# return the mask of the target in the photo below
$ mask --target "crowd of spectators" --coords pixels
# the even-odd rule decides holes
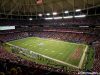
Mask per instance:
[[[91,34],[98,34],[100,30],[98,29],[93,28],[95,29],[92,28],[74,28],[62,27],[64,26],[60,27],[62,26],[58,27],[50,27],[46,26],[48,27],[43,27],[43,30],[46,31],[64,31],[75,32],[73,33],[78,32]]]
[[[100,22],[100,18],[98,17],[94,17],[96,18],[83,18],[71,19],[67,19],[53,20],[42,20],[44,19],[39,20],[35,20],[31,21],[27,20],[0,20],[0,25],[51,25],[55,26],[55,25],[59,26],[64,25],[91,25],[96,24],[96,25],[100,24],[99,20]]]
[[[44,25],[58,25],[56,26],[63,25],[89,25],[96,24],[97,23],[98,25],[99,20],[96,21],[95,19],[85,18],[80,18],[82,19],[78,18],[80,19],[68,19],[54,20],[49,20],[42,22],[40,22]]]
[[[28,37],[28,33],[26,32],[15,32],[17,33],[12,33],[4,34],[0,35],[0,40],[5,41],[3,42],[14,40],[23,38]]]
[[[98,43],[94,44],[93,45],[95,52],[95,57],[94,61],[93,70],[94,72],[98,72],[99,74],[100,70],[100,40]]]
[[[31,36],[39,37],[46,38],[50,38],[66,41],[68,41],[82,43],[87,43],[88,44],[95,41],[97,38],[97,36],[93,34],[91,34],[90,35],[89,30],[82,30],[84,31],[69,29],[64,29],[66,28],[59,29],[61,28],[55,29],[52,28],[48,29],[49,28],[45,29],[44,27],[43,31],[38,31],[24,32],[16,32],[10,31],[10,33],[2,34],[0,36],[0,40],[4,41],[4,42],[13,40],[20,39]]]
[[[96,40],[96,36],[94,35],[82,33],[80,33],[76,32],[78,33],[70,32],[56,31],[45,31],[41,32],[35,32],[34,31],[33,36],[44,38],[51,38],[60,40],[73,42],[82,43],[90,44],[92,42]]]

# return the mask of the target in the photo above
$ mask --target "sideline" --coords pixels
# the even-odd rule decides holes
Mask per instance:
[[[87,44],[83,54],[79,63],[79,66],[78,66],[81,70],[83,62],[85,58],[87,50],[88,50],[88,47]]]

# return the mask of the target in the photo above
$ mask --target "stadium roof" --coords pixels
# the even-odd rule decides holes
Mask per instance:
[[[71,11],[78,9],[86,9],[88,8],[100,6],[100,0],[0,0],[0,13],[6,14],[9,15],[14,15],[12,14],[17,15],[37,15],[41,13],[42,14],[50,13],[54,12],[58,12]]]

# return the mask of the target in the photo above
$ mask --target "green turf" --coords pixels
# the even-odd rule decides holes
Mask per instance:
[[[91,47],[89,47],[89,49],[87,53],[87,59],[85,67],[85,69],[89,70],[92,69],[94,61],[94,49]]]
[[[71,43],[57,40],[49,39],[34,37],[30,37],[26,38],[18,40],[7,42],[9,43],[16,46],[27,49],[30,51],[33,51],[40,54],[50,57],[54,59],[55,59],[68,63],[73,65],[78,66],[84,51],[86,47],[86,45],[82,44]],[[71,57],[75,52],[79,47],[79,51],[80,55],[78,58],[74,59],[72,58],[74,57]]]

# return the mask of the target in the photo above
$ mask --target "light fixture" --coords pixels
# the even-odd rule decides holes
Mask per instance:
[[[45,20],[52,20],[54,18],[52,17],[47,17],[49,18],[45,18]]]
[[[80,26],[78,27],[84,28],[88,28],[90,26]]]
[[[37,15],[41,17],[42,15],[43,14],[39,14]]]
[[[34,19],[30,18],[29,18],[30,21]]]
[[[48,16],[51,14],[49,13],[45,14]]]
[[[54,19],[62,19],[62,17],[54,17]]]
[[[79,12],[81,11],[81,9],[77,9],[74,11]]]
[[[70,12],[68,11],[63,12],[66,14]]]
[[[69,18],[73,18],[73,16],[65,16],[62,18],[66,19]]]
[[[53,12],[53,15],[57,15],[57,12]]]
[[[86,15],[78,15],[73,17],[78,18],[86,17]]]

